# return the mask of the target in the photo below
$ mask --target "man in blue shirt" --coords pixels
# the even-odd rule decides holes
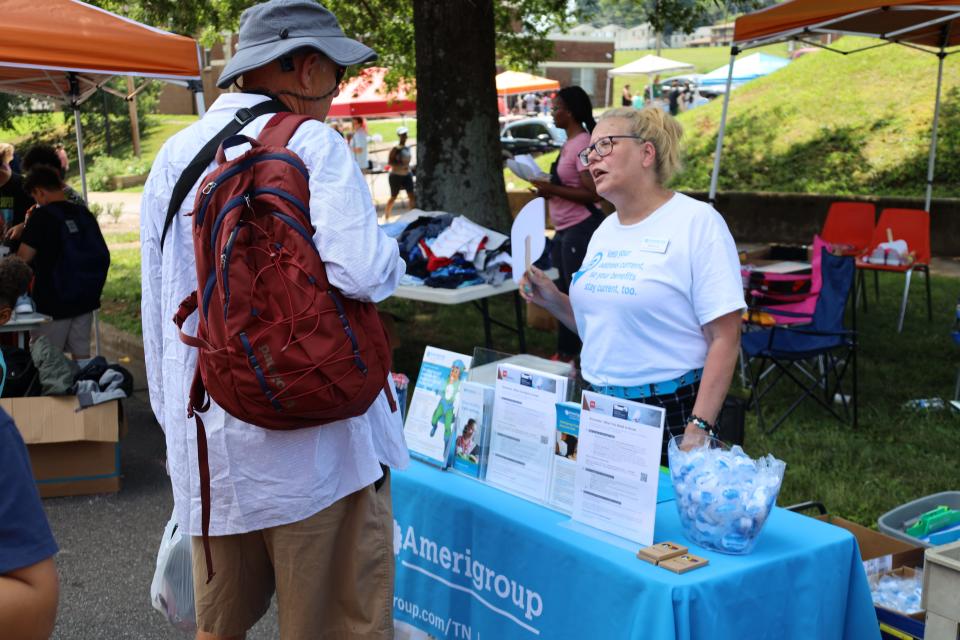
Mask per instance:
[[[10,416],[0,408],[0,627],[3,637],[13,640],[24,638],[48,638],[53,631],[58,601],[58,576],[53,557],[58,549],[43,510],[33,476],[25,443]],[[10,311],[16,300],[25,290],[30,278],[30,269],[19,258],[9,257],[0,261],[0,325],[10,320]],[[3,365],[0,386],[1,393],[6,370]]]

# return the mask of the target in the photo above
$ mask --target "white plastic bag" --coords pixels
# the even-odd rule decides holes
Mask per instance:
[[[192,634],[196,632],[195,607],[193,583],[191,538],[181,534],[180,528],[172,516],[165,528],[158,552],[156,569],[151,586],[151,604],[177,629]]]

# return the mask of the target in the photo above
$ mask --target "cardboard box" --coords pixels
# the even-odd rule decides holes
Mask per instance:
[[[0,399],[0,405],[13,419],[27,445],[34,474],[41,497],[52,497],[117,492],[120,487],[120,458],[119,441],[124,418],[120,401],[113,401],[80,410],[76,396],[48,396],[46,397]]]
[[[871,577],[870,582],[872,588],[879,580],[885,576],[890,575],[902,578],[914,578],[917,574],[917,570],[913,568],[903,566],[896,569],[886,571]],[[885,610],[899,616],[904,616],[924,623],[925,616],[925,612],[921,610],[920,612],[910,614],[878,605],[875,604],[875,608]]]
[[[924,562],[924,548],[891,537],[834,515],[828,514],[815,516],[819,520],[847,529],[856,537],[865,571],[868,576],[888,571],[902,567],[922,567]]]

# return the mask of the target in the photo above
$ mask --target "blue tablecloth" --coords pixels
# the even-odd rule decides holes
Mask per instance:
[[[570,526],[568,517],[464,477],[414,462],[408,470],[393,474],[396,568],[394,616],[440,638],[503,639],[526,638],[610,640],[619,638],[656,639],[788,638],[865,640],[879,638],[879,630],[855,538],[846,530],[780,509],[773,511],[752,554],[733,557],[701,549],[683,537],[668,477],[662,473],[654,541],[670,540],[689,545],[691,552],[708,558],[710,565],[680,576],[636,559],[636,549],[609,544]]]

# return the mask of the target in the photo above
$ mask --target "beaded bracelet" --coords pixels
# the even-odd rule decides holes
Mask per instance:
[[[692,423],[699,428],[706,432],[711,436],[714,434],[714,430],[712,426],[707,421],[700,417],[692,414],[688,417],[687,424]]]

